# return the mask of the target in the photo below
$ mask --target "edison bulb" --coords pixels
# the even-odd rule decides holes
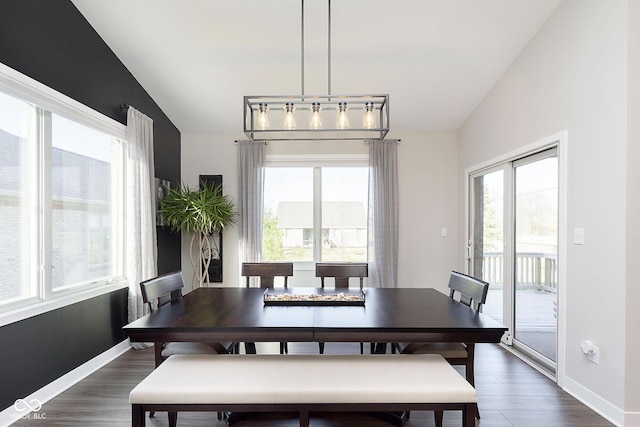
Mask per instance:
[[[311,106],[311,110],[310,123],[309,125],[310,129],[322,129],[322,124],[321,107],[320,103],[316,102],[314,102]]]
[[[337,109],[337,114],[336,129],[349,129],[348,107],[346,102],[339,102]]]
[[[366,102],[364,106],[363,121],[363,129],[374,129],[376,126],[375,110],[373,102]]]
[[[258,130],[265,130],[269,129],[270,125],[268,111],[268,105],[265,103],[260,103],[258,108],[257,125]]]
[[[296,129],[295,111],[295,107],[293,103],[286,103],[284,109],[284,121],[283,125],[284,129],[291,130]]]

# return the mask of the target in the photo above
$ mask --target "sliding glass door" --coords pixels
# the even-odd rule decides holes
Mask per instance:
[[[506,325],[510,329],[502,341],[525,354],[547,370],[555,374],[557,351],[558,229],[558,165],[556,148],[551,148],[528,156],[508,161],[470,175],[469,246],[468,250],[469,270],[473,275],[489,282],[490,286],[484,313]]]
[[[469,241],[469,250],[470,270],[474,276],[489,282],[490,286],[483,312],[506,326],[505,318],[510,318],[509,311],[505,316],[505,289],[504,276],[505,258],[504,247],[505,243],[504,222],[504,178],[505,172],[502,167],[478,174],[471,178],[473,204],[472,209],[472,237]]]
[[[557,324],[556,313],[558,277],[557,271],[558,247],[558,164],[555,150],[522,159],[514,163],[514,190],[515,222],[514,243],[516,258],[514,265],[515,286],[514,305],[514,323],[513,328],[516,345],[522,345],[554,363],[556,358]]]

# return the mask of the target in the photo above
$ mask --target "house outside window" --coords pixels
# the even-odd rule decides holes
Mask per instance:
[[[263,261],[292,261],[300,266],[317,262],[362,262],[367,260],[368,167],[365,158],[355,164],[352,160],[348,165],[322,162],[318,165],[303,165],[287,163],[283,166],[277,165],[268,165],[265,171],[263,247]]]

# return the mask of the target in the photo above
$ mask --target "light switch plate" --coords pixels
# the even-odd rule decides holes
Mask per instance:
[[[582,228],[575,228],[574,231],[574,244],[579,245],[584,245],[585,241],[584,233],[584,229]]]

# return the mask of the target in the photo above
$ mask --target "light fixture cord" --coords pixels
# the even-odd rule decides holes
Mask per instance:
[[[305,46],[304,37],[304,0],[301,0],[301,89],[302,101],[304,101],[304,90],[305,86],[304,81],[304,44]]]
[[[331,95],[331,40],[331,0],[328,0],[328,95]]]
[[[304,18],[304,0],[301,0],[301,94],[303,98],[302,100],[304,101],[305,87],[304,81],[305,69],[304,63],[304,59],[305,49],[304,51],[305,43]],[[332,44],[331,31],[331,0],[327,0],[328,2],[328,58],[327,62],[328,66],[327,70],[328,80],[328,90],[327,94],[331,96],[331,48]]]

